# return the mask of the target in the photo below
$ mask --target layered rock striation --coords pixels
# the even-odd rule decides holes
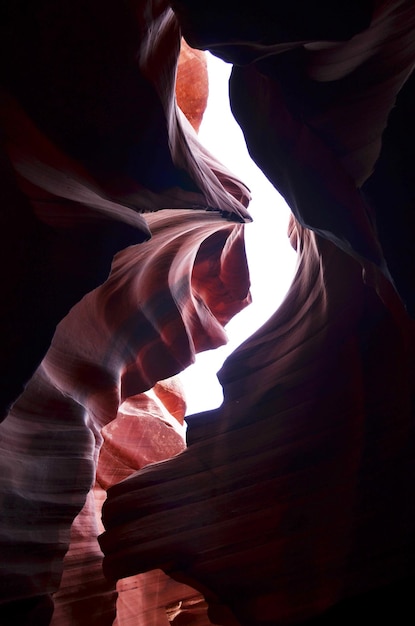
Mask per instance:
[[[105,2],[42,2],[31,4],[6,2],[1,9],[1,88],[2,290],[1,319],[2,347],[0,453],[0,622],[6,626],[174,624],[265,626],[345,624],[355,620],[400,622],[414,617],[410,591],[414,579],[413,420],[414,374],[413,107],[414,103],[415,13],[411,0],[260,2],[241,5],[233,0]],[[203,148],[181,109],[192,101],[197,76],[203,87],[187,114],[197,129],[206,97],[204,56],[188,49],[179,63],[181,34],[192,47],[210,50],[234,65],[230,83],[230,102],[254,160],[289,203],[293,214],[289,235],[299,255],[296,275],[285,301],[272,318],[230,356],[218,375],[225,391],[221,408],[188,418],[187,447],[184,438],[184,398],[173,377],[193,361],[196,353],[223,344],[227,321],[251,300],[243,237],[250,191]],[[268,268],[270,290],[280,268]]]
[[[201,146],[192,127],[176,104],[175,83],[181,31],[170,6],[143,2],[136,7],[74,3],[69,8],[44,1],[33,8],[9,3],[3,24],[8,61],[2,68],[2,144],[3,236],[2,365],[1,484],[1,545],[0,620],[2,624],[52,624],[112,623],[115,615],[116,588],[102,577],[102,555],[97,540],[103,489],[96,477],[103,427],[118,417],[118,424],[126,424],[125,413],[117,413],[124,401],[153,387],[176,420],[183,421],[184,400],[175,383],[160,383],[191,364],[197,351],[214,348],[226,341],[223,325],[250,301],[242,223],[248,219],[249,191]],[[145,406],[131,428],[131,445],[136,446],[138,457],[130,461],[130,471],[184,449],[184,437],[164,421],[159,409],[149,413]],[[204,604],[197,594],[167,581],[160,572],[154,580],[164,580],[166,592],[155,609],[176,614],[181,602]],[[110,473],[119,478],[118,463],[125,451],[118,452]],[[157,438],[159,450],[144,443]],[[183,75],[182,88],[192,79]]]

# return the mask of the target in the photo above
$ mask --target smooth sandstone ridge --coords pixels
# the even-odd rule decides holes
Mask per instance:
[[[0,624],[6,626],[210,626],[344,626],[355,622],[400,624],[414,621],[414,315],[415,311],[414,204],[415,9],[412,0],[325,0],[241,3],[234,0],[108,0],[7,2],[0,8],[1,52],[1,298],[2,367],[0,379]],[[218,376],[225,392],[219,409],[188,417],[179,373],[201,352],[226,342],[225,324],[251,300],[244,237],[250,191],[200,144],[196,134],[208,95],[204,49],[233,64],[229,88],[230,103],[252,157],[293,210],[288,235],[298,255],[297,272],[284,302],[267,323],[230,355]],[[281,268],[266,268],[271,290]]]

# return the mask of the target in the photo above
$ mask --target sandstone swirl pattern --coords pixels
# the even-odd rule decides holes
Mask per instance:
[[[1,5],[1,135],[2,243],[0,487],[0,623],[5,626],[179,625],[274,626],[414,621],[410,590],[414,583],[413,410],[414,386],[414,106],[415,12],[412,0],[326,0],[242,3],[235,0],[42,1],[31,3],[9,1]],[[285,197],[293,212],[289,235],[298,252],[298,269],[287,298],[274,316],[229,358],[219,374],[226,399],[218,410],[188,418],[187,449],[184,440],[184,399],[175,376],[194,359],[195,353],[225,342],[224,324],[251,300],[243,237],[249,190],[198,143],[197,136],[176,103],[175,80],[182,34],[190,46],[211,51],[234,64],[230,85],[230,103],[255,161]],[[206,93],[204,89],[192,122],[197,128]],[[271,290],[280,268],[267,268]],[[192,91],[184,88],[176,97],[186,103]]]

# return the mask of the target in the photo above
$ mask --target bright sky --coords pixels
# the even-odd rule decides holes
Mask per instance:
[[[245,228],[246,247],[251,280],[252,304],[232,319],[226,328],[229,343],[219,349],[202,353],[197,356],[196,363],[183,372],[180,377],[185,387],[188,415],[219,407],[223,399],[222,389],[215,375],[229,354],[267,320],[280,305],[292,281],[296,264],[296,254],[288,241],[287,230],[290,211],[282,198],[251,159],[246,148],[244,137],[230,110],[228,96],[228,80],[232,67],[212,55],[208,54],[209,90],[208,104],[199,133],[199,139],[215,156],[247,185],[251,191],[252,199],[248,209],[254,221]]]

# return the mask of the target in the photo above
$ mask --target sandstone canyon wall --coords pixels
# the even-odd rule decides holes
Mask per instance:
[[[415,10],[410,0],[257,2],[166,0],[41,2],[5,2],[1,10],[1,37],[2,345],[0,453],[0,624],[21,626],[215,624],[250,626],[305,624],[339,625],[359,620],[399,622],[414,618],[411,598],[414,576],[413,418],[414,378],[414,106]],[[196,133],[207,97],[204,56],[186,46],[179,61],[181,35],[193,48],[206,49],[234,64],[230,85],[230,102],[253,158],[288,202],[293,214],[289,235],[298,255],[297,273],[284,303],[269,321],[231,355],[219,374],[225,398],[220,409],[189,417],[185,434],[183,393],[175,376],[194,360],[196,352],[222,345],[228,320],[251,301],[243,237],[249,190],[199,144]],[[270,290],[280,268],[267,268]]]

